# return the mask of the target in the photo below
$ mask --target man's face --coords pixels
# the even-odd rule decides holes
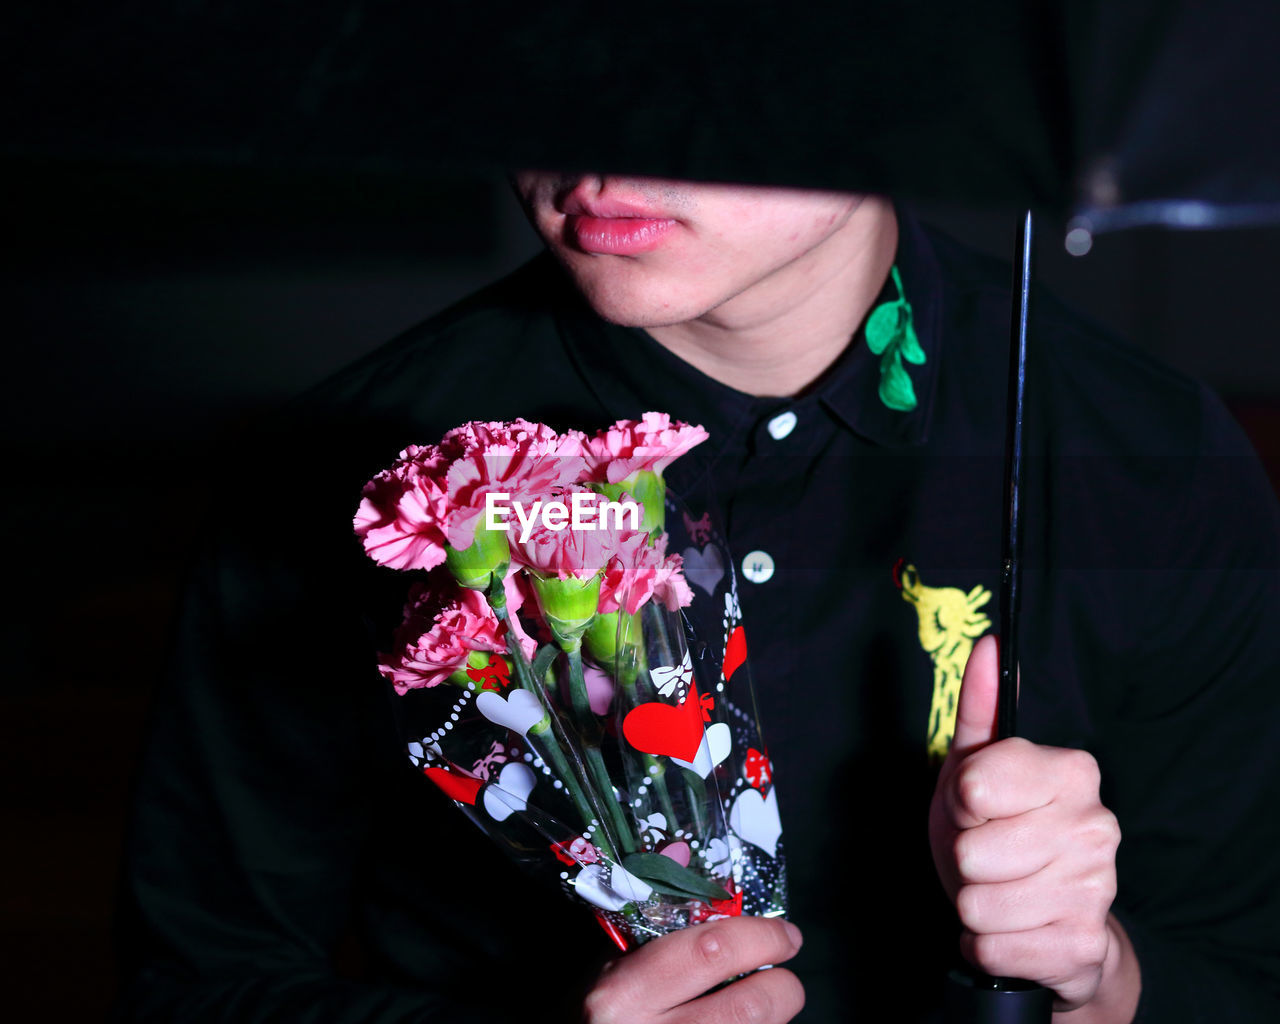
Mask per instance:
[[[800,292],[819,286],[830,273],[825,265],[844,258],[839,238],[863,197],[849,194],[790,189],[527,171],[516,174],[516,188],[537,231],[566,267],[594,309],[605,319],[628,326],[659,327],[701,319],[735,327],[740,322],[767,320]]]

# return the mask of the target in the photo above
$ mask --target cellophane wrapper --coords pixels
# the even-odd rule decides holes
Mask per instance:
[[[773,772],[754,699],[733,560],[708,515],[696,520],[667,497],[667,551],[680,553],[694,602],[673,612],[650,600],[633,616],[619,615],[611,652],[598,656],[601,645],[583,644],[582,667],[591,713],[574,707],[570,660],[540,620],[537,602],[526,600],[519,613],[524,631],[539,642],[525,672],[496,655],[468,672],[468,683],[414,690],[396,698],[411,763],[453,799],[461,811],[526,870],[558,880],[569,897],[587,904],[616,943],[624,949],[678,929],[725,915],[785,916],[787,906],[783,839]]]

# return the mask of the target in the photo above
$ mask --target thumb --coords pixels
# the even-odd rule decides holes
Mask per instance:
[[[976,642],[966,665],[958,701],[954,734],[947,760],[961,759],[977,749],[990,743],[996,738],[999,651],[997,638],[993,635],[985,635]]]

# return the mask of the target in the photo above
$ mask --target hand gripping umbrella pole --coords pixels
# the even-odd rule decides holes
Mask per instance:
[[[999,650],[999,679],[997,703],[997,739],[1016,735],[1018,660],[1019,563],[1025,373],[1032,273],[1033,225],[1031,212],[1026,213],[1019,227],[1016,247],[1019,257],[1014,269],[1006,443],[1000,615],[1002,634]],[[967,967],[952,970],[947,977],[947,1024],[1049,1024],[1052,1012],[1052,991],[1019,979],[990,977]]]

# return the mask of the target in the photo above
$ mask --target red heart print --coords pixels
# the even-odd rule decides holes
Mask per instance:
[[[747,651],[744,627],[739,624],[733,631],[727,641],[723,665],[724,680],[728,681],[736,671],[746,661]]]
[[[701,903],[694,907],[691,914],[692,921],[699,923],[720,915],[733,917],[741,916],[742,910],[743,889],[735,887],[735,892],[733,897],[722,900],[716,900],[709,903]]]
[[[645,753],[670,756],[685,761],[692,761],[697,754],[704,733],[702,704],[695,686],[691,686],[686,701],[674,706],[656,702],[642,704],[628,713],[623,722],[624,736],[633,747]]]
[[[423,769],[424,774],[440,788],[451,799],[474,806],[479,792],[484,784],[482,780],[438,766],[429,766]]]
[[[750,785],[757,789],[763,789],[771,780],[772,766],[767,756],[754,748],[748,748],[745,764],[745,775]]]

